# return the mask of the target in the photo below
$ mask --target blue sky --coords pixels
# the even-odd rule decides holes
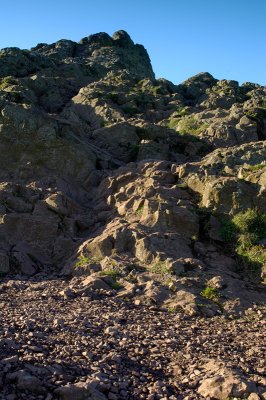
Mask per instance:
[[[112,35],[116,30],[123,29],[127,31],[135,42],[143,44],[149,53],[156,76],[165,78],[178,83],[200,72],[208,71],[219,79],[234,79],[240,82],[249,81],[266,85],[266,0],[122,0],[17,0],[2,0],[1,5],[0,48],[14,46],[22,48],[30,48],[40,42],[51,43],[60,39],[65,38],[77,41],[90,34],[104,31]]]

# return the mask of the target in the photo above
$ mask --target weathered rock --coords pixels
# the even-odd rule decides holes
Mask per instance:
[[[229,373],[225,376],[217,375],[211,378],[204,379],[199,388],[198,391],[204,398],[211,398],[221,400],[225,400],[231,397],[244,398],[256,389],[255,384],[247,381],[244,379]]]
[[[91,384],[87,384],[82,382],[71,385],[69,385],[61,387],[55,390],[55,393],[60,399],[65,400],[74,400],[72,399],[79,400],[107,400],[106,396],[95,388],[93,383]]]
[[[231,216],[250,208],[266,213],[265,145],[265,87],[253,84],[240,85],[232,80],[217,80],[207,73],[201,73],[177,86],[164,79],[155,79],[147,52],[141,45],[136,45],[125,31],[117,31],[112,37],[103,32],[83,38],[78,44],[68,39],[51,44],[40,44],[29,51],[9,48],[1,50],[0,107],[0,148],[1,152],[0,167],[0,271],[7,273],[21,273],[31,276],[51,272],[78,276],[91,274],[92,279],[85,288],[74,288],[75,296],[87,297],[99,296],[90,289],[110,291],[107,286],[115,288],[119,284],[106,275],[113,273],[119,277],[119,282],[125,289],[120,291],[129,298],[136,296],[143,302],[163,303],[175,300],[192,313],[196,312],[195,303],[201,300],[201,293],[208,284],[221,293],[224,311],[232,310],[236,304],[247,307],[265,296],[263,288],[257,294],[255,286],[244,285],[236,271],[239,260],[234,248],[227,248],[223,228],[224,221],[229,222]],[[205,307],[213,311],[217,305],[206,301]],[[61,301],[72,301],[75,297],[60,295]],[[264,241],[261,237],[257,244],[263,252]],[[150,287],[145,287],[152,278],[156,282]],[[127,279],[131,279],[133,287],[127,285]],[[264,278],[264,266],[261,261],[261,271]]]
[[[39,379],[31,374],[24,370],[21,370],[16,372],[8,374],[6,378],[8,382],[13,382],[15,381],[17,389],[20,391],[28,391],[31,393],[38,395],[42,395],[46,393],[46,390]]]
[[[10,266],[9,262],[9,258],[8,255],[5,254],[0,252],[0,272],[3,273],[8,273],[9,271]]]
[[[104,290],[110,290],[111,288],[104,280],[98,277],[90,276],[83,281],[83,286],[87,287],[91,289]]]

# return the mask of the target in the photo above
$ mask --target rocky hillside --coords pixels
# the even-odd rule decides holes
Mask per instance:
[[[134,43],[126,32],[118,31],[111,37],[104,33],[89,36],[76,43],[69,40],[61,40],[51,45],[39,44],[30,50],[7,48],[0,51],[0,181],[0,270],[2,274],[39,277],[51,274],[77,277],[89,288],[111,290],[116,297],[130,299],[137,304],[163,304],[170,309],[181,309],[192,315],[200,313],[210,316],[222,313],[237,313],[253,304],[265,301],[266,251],[266,88],[257,84],[215,79],[208,73],[200,73],[177,86],[164,79],[155,79],[149,57],[143,46]]]

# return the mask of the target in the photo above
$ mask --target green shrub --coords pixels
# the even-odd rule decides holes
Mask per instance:
[[[210,286],[208,286],[199,294],[203,297],[209,300],[216,302],[219,300],[220,295],[217,289]]]
[[[111,93],[107,94],[107,98],[111,100],[113,103],[117,104],[119,99],[119,94],[115,92],[109,92]]]
[[[242,240],[239,236],[242,242],[246,240],[251,241],[251,244],[257,244],[262,238],[266,237],[266,215],[263,213],[255,209],[249,209],[244,212],[240,212],[233,217],[232,221],[237,231],[241,234]]]
[[[226,221],[222,227],[221,237],[228,242],[232,241],[232,247],[238,258],[239,264],[248,273],[255,277],[257,277],[261,268],[266,262],[266,249],[260,245],[260,240],[266,237],[266,215],[258,210],[254,209],[247,209],[246,211],[236,214],[232,219],[232,221]]]
[[[235,227],[231,220],[222,219],[220,222],[221,224],[221,229],[220,233],[221,237],[224,242],[229,242],[233,240],[234,239],[235,231]]]
[[[122,285],[118,282],[115,281],[115,282],[111,284],[111,288],[115,290],[120,290],[118,289],[122,288]]]
[[[171,129],[175,129],[179,123],[181,118],[186,116],[188,112],[188,107],[179,107],[171,116],[167,121],[167,122],[166,126],[170,128]]]

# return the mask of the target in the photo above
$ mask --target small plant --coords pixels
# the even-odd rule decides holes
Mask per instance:
[[[173,277],[167,277],[166,275],[166,279],[164,279],[163,283],[171,292],[175,293],[177,292],[176,279]]]
[[[87,265],[94,263],[98,263],[100,262],[102,258],[98,257],[89,257],[84,255],[80,255],[77,262],[76,261],[75,266],[76,268],[81,267],[85,267]]]
[[[112,102],[117,104],[119,99],[119,94],[114,92],[110,92],[107,96],[107,98],[111,100]]]
[[[119,272],[116,270],[109,268],[111,269],[105,269],[100,272],[100,275],[103,276],[108,276],[115,280],[116,281],[119,276]]]
[[[117,290],[119,290],[122,286],[120,283],[115,281],[116,282],[114,282],[110,285],[112,289]]]
[[[106,269],[101,271],[100,274],[100,276],[105,276],[112,278],[113,282],[108,282],[109,285],[112,289],[117,290],[121,288],[121,285],[117,280],[120,275],[120,274],[117,270],[113,269],[109,268],[111,269]]]
[[[192,241],[197,241],[198,239],[198,235],[192,235],[191,238]]]
[[[166,126],[170,128],[171,129],[176,129],[176,128],[179,123],[180,119],[186,116],[187,116],[188,112],[188,107],[179,107],[171,116],[167,121],[166,119]]]
[[[177,125],[178,126],[180,119],[178,118],[173,118],[175,117],[171,118],[168,120],[167,121],[166,126],[171,129],[176,129]]]
[[[172,274],[172,272],[171,268],[167,266],[165,261],[160,261],[154,264],[150,267],[150,271],[153,273],[163,275],[168,274]]]
[[[142,206],[139,206],[135,213],[140,217],[142,216],[144,209],[144,205],[140,205]]]
[[[135,107],[127,106],[126,105],[122,107],[123,112],[128,115],[131,116],[135,115],[138,111]]]
[[[187,189],[188,187],[187,183],[185,182],[179,182],[181,183],[177,183],[176,186],[181,189]]]
[[[242,173],[244,177],[245,178],[250,175],[251,172],[257,172],[263,169],[264,168],[266,168],[266,164],[264,163],[260,163],[258,164],[245,166],[245,168],[242,172]]]
[[[235,231],[235,227],[231,220],[222,219],[220,222],[221,222],[221,232],[220,230],[221,239],[225,242],[229,242],[233,240],[234,239]]]
[[[75,267],[82,267],[86,265],[91,263],[91,259],[89,257],[82,255],[80,255],[78,260],[80,260],[75,263]]]
[[[131,156],[135,159],[138,155],[140,147],[140,145],[138,144],[131,144],[130,147],[131,152]]]
[[[214,302],[218,302],[220,295],[217,289],[210,286],[208,286],[199,294],[203,297]]]
[[[126,265],[126,268],[129,273],[135,270],[136,269],[136,265],[134,264],[130,264]]]

